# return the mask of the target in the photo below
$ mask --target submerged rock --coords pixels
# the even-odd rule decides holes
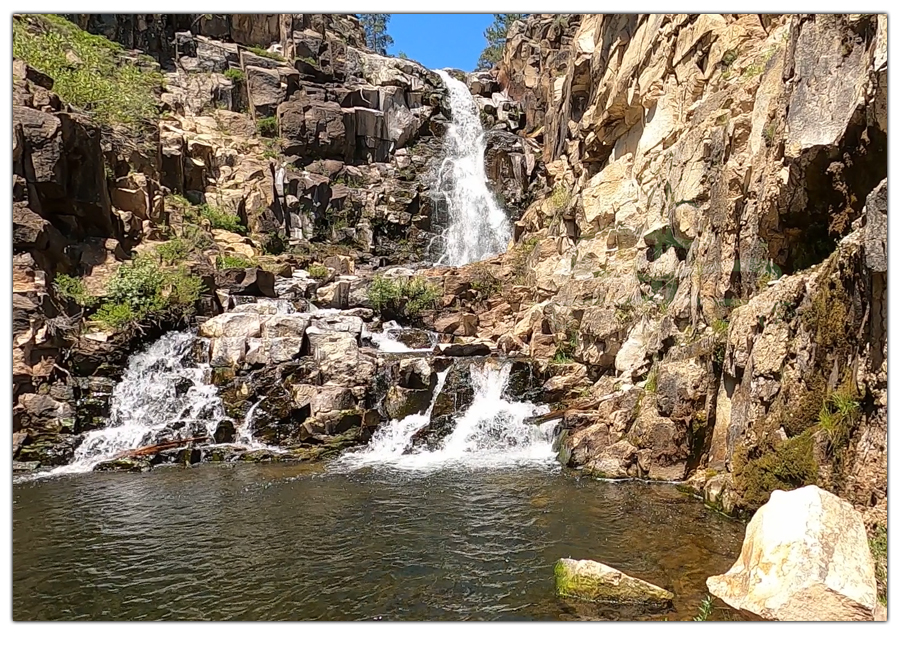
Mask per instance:
[[[114,471],[137,472],[145,472],[151,469],[150,458],[140,457],[138,458],[120,458],[101,462],[94,466],[93,471]]]
[[[556,591],[558,596],[575,598],[593,601],[626,604],[646,604],[662,606],[668,606],[674,597],[671,592],[637,578],[632,577],[604,564],[590,560],[576,560],[564,558],[557,562],[554,570]]]
[[[872,620],[876,605],[876,583],[873,562],[862,517],[848,502],[814,485],[789,492],[776,490],[750,521],[739,559],[726,574],[707,578],[707,585],[711,593],[736,609],[749,611],[765,619],[792,621],[825,621]]]

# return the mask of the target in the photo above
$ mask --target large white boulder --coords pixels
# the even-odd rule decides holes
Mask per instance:
[[[791,621],[823,621],[872,620],[876,604],[876,586],[874,566],[862,517],[848,502],[814,485],[791,491],[773,491],[768,502],[758,510],[748,525],[740,557],[726,574],[707,578],[707,585],[710,592],[734,608],[749,611],[765,619]]]

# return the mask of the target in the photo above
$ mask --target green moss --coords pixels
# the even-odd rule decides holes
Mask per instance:
[[[159,116],[157,97],[162,88],[163,76],[152,68],[153,62],[147,57],[142,66],[126,56],[122,47],[100,36],[89,34],[60,16],[51,14],[17,15],[13,21],[13,55],[52,78],[54,82],[53,90],[65,102],[90,113],[103,125],[121,125],[132,128],[148,126]]]
[[[652,393],[656,393],[657,389],[657,385],[659,369],[657,364],[654,364],[649,371],[647,379],[644,388],[645,392]]]
[[[771,436],[764,438],[756,448],[749,449],[741,445],[734,452],[734,468],[735,486],[747,508],[756,509],[766,503],[772,490],[790,490],[816,483],[818,475],[818,465],[814,456],[815,437],[812,431],[808,430],[801,435],[779,442]]]
[[[276,53],[270,52],[263,48],[254,46],[249,46],[247,50],[258,56],[274,60],[283,62],[287,61],[282,56]]]
[[[738,56],[738,49],[729,49],[723,53],[721,61],[722,65],[726,68],[734,63]]]

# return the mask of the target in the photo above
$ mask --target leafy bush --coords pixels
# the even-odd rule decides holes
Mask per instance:
[[[254,46],[247,47],[247,49],[255,55],[274,60],[284,62],[285,60],[282,56],[276,53],[270,52],[263,48]]]
[[[737,59],[738,55],[738,51],[735,49],[730,49],[725,51],[722,57],[721,61],[724,67],[729,67]]]
[[[329,273],[328,268],[323,265],[314,264],[308,267],[307,270],[311,278],[319,280],[327,277]]]
[[[420,316],[423,311],[433,308],[436,304],[440,295],[440,290],[422,277],[390,279],[382,276],[376,276],[370,285],[368,291],[368,297],[371,307],[383,314],[405,317],[412,319]]]
[[[110,328],[120,329],[147,319],[171,316],[185,316],[190,313],[202,290],[202,282],[199,278],[192,276],[182,267],[170,269],[161,268],[155,258],[149,255],[140,255],[130,264],[121,265],[107,286],[107,296],[100,308],[90,319]]]
[[[235,83],[243,82],[245,78],[244,72],[239,68],[229,68],[224,72],[224,76]]]
[[[216,260],[216,265],[218,269],[246,268],[255,267],[254,263],[248,259],[238,256],[225,255],[223,256],[218,256]]]
[[[278,132],[278,127],[277,118],[273,116],[258,119],[256,123],[258,134],[264,137],[275,137]]]
[[[161,261],[171,264],[187,258],[189,253],[192,248],[191,242],[184,238],[175,238],[161,244],[156,247],[156,252]]]
[[[239,217],[234,214],[230,214],[218,207],[205,203],[199,209],[199,216],[208,220],[213,228],[226,230],[235,233],[243,234],[246,233],[246,229],[240,221]]]
[[[158,115],[157,94],[162,89],[163,75],[151,68],[152,61],[147,57],[146,70],[133,61],[125,58],[123,48],[101,36],[89,34],[60,16],[51,14],[34,14],[15,17],[13,24],[13,55],[54,79],[53,89],[63,101],[83,110],[90,111],[100,123],[107,125],[117,124],[132,127],[147,125]]]
[[[92,307],[96,302],[96,298],[87,294],[82,278],[61,274],[54,279],[54,285],[58,293],[63,297],[71,300],[83,307]]]

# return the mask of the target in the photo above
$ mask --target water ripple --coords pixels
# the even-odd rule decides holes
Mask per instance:
[[[691,617],[705,593],[705,577],[728,569],[739,550],[744,528],[704,509],[669,486],[606,483],[575,479],[539,467],[489,471],[445,470],[419,475],[381,470],[338,475],[304,466],[230,465],[154,471],[146,474],[92,474],[14,484],[13,523],[13,619],[267,620],[330,619],[576,619],[586,617],[618,617],[614,610],[574,608],[553,598],[552,565],[558,557],[594,558],[673,590],[678,597],[672,617]]]

